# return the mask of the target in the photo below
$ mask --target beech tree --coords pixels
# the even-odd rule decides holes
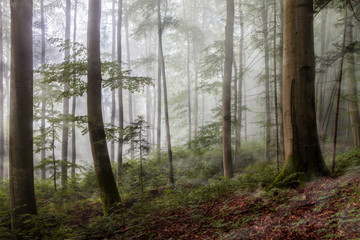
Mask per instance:
[[[10,190],[11,222],[13,232],[25,228],[23,214],[37,215],[37,210],[34,189],[33,154],[33,42],[32,38],[33,34],[32,29],[33,2],[29,0],[18,0],[14,1],[10,1],[11,15],[11,60],[10,113]]]
[[[231,85],[232,73],[233,51],[233,42],[234,20],[234,0],[227,0],[227,19],[225,33],[225,61],[224,70],[222,100],[222,127],[223,131],[222,135],[223,153],[223,158],[224,176],[227,178],[232,178],[233,176],[232,162],[231,151]]]
[[[305,180],[309,180],[315,177],[326,175],[329,172],[325,164],[321,153],[317,131],[315,107],[315,62],[314,45],[313,22],[313,0],[306,0],[301,2],[291,1],[284,1],[284,33],[283,72],[283,109],[284,113],[283,117],[284,127],[285,152],[286,164],[284,169],[274,182],[282,181],[285,177],[295,173],[304,173],[296,177]]]
[[[68,97],[64,97],[63,102],[63,113],[65,117],[65,120],[63,121],[62,138],[62,144],[61,157],[62,161],[61,168],[61,181],[62,187],[66,187],[67,183],[68,173],[67,174],[68,166],[68,147],[69,129],[67,117],[69,114],[69,99]],[[65,37],[65,41],[70,41],[70,34],[71,12],[71,0],[66,0],[66,22]],[[66,47],[65,52],[65,61],[69,60],[70,53],[70,49]],[[64,86],[64,92],[68,91],[69,87],[69,85],[67,81]]]
[[[104,215],[108,214],[112,206],[120,201],[120,198],[112,170],[107,146],[103,120],[102,116],[101,89],[102,78],[101,73],[100,50],[100,32],[101,10],[101,0],[89,0],[88,19],[88,36],[87,40],[88,44],[87,50],[88,56],[88,76],[87,97],[88,125],[90,137],[90,141],[93,158],[95,169],[96,177],[99,189]]]
[[[3,77],[3,68],[4,70],[3,63],[3,41],[1,36],[0,38],[0,183],[3,179],[4,173],[4,159],[5,155],[4,152],[5,151],[4,144],[4,98]],[[0,0],[0,36],[4,35],[3,34],[3,30],[2,11],[3,13],[2,6],[2,1]]]

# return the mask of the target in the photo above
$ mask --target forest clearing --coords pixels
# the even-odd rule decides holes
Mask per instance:
[[[359,110],[360,0],[59,0],[0,0],[0,239],[50,239],[337,239],[360,239],[360,114]]]

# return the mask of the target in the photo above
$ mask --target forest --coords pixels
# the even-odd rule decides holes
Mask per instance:
[[[360,120],[358,92],[360,77],[360,0],[48,0],[0,0],[0,239],[75,239],[334,239],[360,239]]]

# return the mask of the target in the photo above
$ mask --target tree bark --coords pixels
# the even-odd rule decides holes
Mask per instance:
[[[169,181],[170,185],[175,183],[173,171],[173,163],[172,148],[171,143],[170,126],[169,119],[168,104],[167,89],[166,74],[165,67],[165,63],[163,51],[162,39],[163,27],[161,19],[161,0],[158,0],[158,28],[159,46],[159,50],[161,62],[161,70],[163,83],[164,99],[164,109],[165,117],[166,135],[168,151],[169,171]]]
[[[329,173],[322,156],[319,144],[316,123],[315,100],[315,62],[314,45],[313,22],[313,0],[304,0],[299,3],[294,1],[284,1],[284,53],[283,66],[284,70],[283,74],[284,98],[284,129],[286,166],[274,182],[277,182],[294,173],[304,173],[298,176],[299,180],[310,180],[316,177],[325,175]]]
[[[227,18],[225,32],[225,55],[224,74],[222,96],[222,127],[223,131],[222,135],[223,153],[223,162],[224,176],[227,178],[233,178],[233,172],[231,152],[231,89],[232,70],[233,54],[233,42],[234,20],[234,0],[226,0],[227,10]]]
[[[69,123],[67,119],[69,114],[69,99],[68,97],[64,97],[63,102],[63,114],[65,118],[63,122],[62,131],[62,136],[61,165],[61,183],[63,188],[66,188],[68,175],[67,170],[68,172],[68,149]],[[71,13],[71,0],[66,0],[66,22],[65,37],[65,41],[70,41],[70,35]],[[68,57],[70,56],[70,49],[66,47],[65,52],[65,61],[68,61]],[[64,92],[68,90],[69,87],[68,83],[65,83],[64,88]]]
[[[32,24],[33,2],[28,0],[19,0],[17,1],[10,1],[11,13],[11,71],[10,102],[10,193],[11,219],[12,230],[16,231],[26,227],[24,220],[23,214],[37,215],[34,187],[33,156],[33,55]]]
[[[100,32],[101,10],[101,0],[89,0],[88,27],[88,46],[87,50],[88,56],[88,76],[87,99],[88,123],[91,147],[94,163],[96,176],[100,194],[104,215],[108,214],[111,208],[116,204],[120,202],[120,197],[118,193],[116,183],[112,171],[108,151],[102,115],[101,95],[101,86],[102,78],[101,73],[100,50]]]

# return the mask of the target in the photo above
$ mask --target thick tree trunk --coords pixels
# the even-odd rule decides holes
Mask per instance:
[[[87,96],[88,122],[91,147],[94,163],[96,176],[103,208],[104,214],[108,214],[112,206],[120,202],[120,197],[118,193],[116,183],[112,171],[107,146],[101,107],[101,84],[102,78],[101,73],[100,50],[100,32],[101,10],[101,0],[89,0],[88,27],[88,46],[87,50],[88,54],[88,79]]]
[[[309,180],[315,177],[325,175],[329,172],[324,162],[321,152],[317,133],[315,105],[315,63],[313,25],[313,0],[306,0],[299,3],[292,1],[284,1],[284,58],[283,62],[284,66],[283,80],[284,88],[284,117],[285,155],[287,160],[285,168],[275,181],[275,183],[294,173],[304,173],[297,176],[301,180]]]
[[[344,66],[345,69],[344,76],[347,82],[348,88],[348,93],[347,97],[348,101],[350,122],[351,126],[351,130],[354,147],[360,147],[360,124],[359,109],[358,100],[357,93],[358,95],[357,86],[357,82],[355,74],[355,61],[353,52],[348,52],[345,57]],[[348,16],[346,19],[346,31],[345,46],[350,46],[353,42],[353,33],[352,14],[348,14]]]
[[[61,183],[63,188],[66,188],[68,175],[67,170],[68,172],[68,147],[69,123],[67,119],[67,118],[69,114],[69,98],[65,97],[63,101],[63,115],[65,116],[65,120],[63,121],[62,134],[62,140],[61,161],[62,159],[61,166]],[[70,41],[70,35],[71,13],[71,0],[66,0],[66,22],[65,37],[65,41]],[[70,56],[70,49],[68,48],[66,49],[65,50],[65,61],[68,61],[68,57]],[[68,83],[65,83],[64,87],[64,91],[67,91],[69,87]]]
[[[265,77],[264,75],[265,83],[265,102],[266,106],[265,111],[266,109],[265,131],[265,150],[264,157],[265,161],[269,161],[270,159],[270,138],[271,138],[270,134],[271,134],[270,130],[271,124],[270,103],[270,84],[269,75],[270,77],[269,70],[269,51],[268,30],[268,13],[267,0],[263,0],[263,13],[262,17],[263,29],[264,44],[265,64]]]
[[[73,181],[75,181],[76,171],[76,157],[77,153],[76,144],[76,133],[75,122],[73,122],[72,125],[72,140],[71,138],[72,144],[72,158],[71,177]],[[77,40],[77,16],[78,4],[78,0],[75,0],[74,9],[74,22],[73,39],[74,44]],[[76,112],[76,100],[77,102],[76,96],[73,96],[72,99],[72,115],[75,116]],[[76,58],[73,60],[76,61]]]
[[[34,187],[33,156],[33,58],[32,22],[33,6],[33,2],[28,0],[10,1],[11,13],[11,60],[10,113],[10,192],[11,220],[12,230],[15,231],[26,227],[24,220],[23,214],[37,214]]]
[[[227,178],[233,178],[233,172],[231,152],[232,151],[231,146],[231,85],[232,73],[233,51],[233,42],[234,20],[234,0],[227,0],[227,19],[225,31],[225,56],[224,73],[222,99],[222,127],[223,131],[222,135],[223,153],[223,162],[224,176]]]
[[[172,148],[171,143],[170,126],[169,119],[168,104],[167,89],[166,74],[165,67],[165,63],[163,51],[162,38],[163,29],[161,17],[161,0],[158,0],[158,26],[159,46],[159,50],[161,62],[161,70],[163,82],[164,98],[164,109],[165,117],[166,135],[168,151],[169,171],[169,181],[170,185],[175,183],[173,169],[173,163]]]
[[[123,97],[123,87],[119,85],[118,92],[118,103],[119,107],[118,111],[119,115],[119,127],[121,132],[119,134],[118,152],[117,163],[117,182],[119,186],[121,183],[122,170],[123,158],[123,135],[122,130],[124,127],[124,118]],[[117,30],[118,28],[117,35],[117,57],[120,68],[122,67],[122,47],[121,43],[122,37],[122,31],[121,33],[122,27],[122,0],[118,0],[118,23]]]

